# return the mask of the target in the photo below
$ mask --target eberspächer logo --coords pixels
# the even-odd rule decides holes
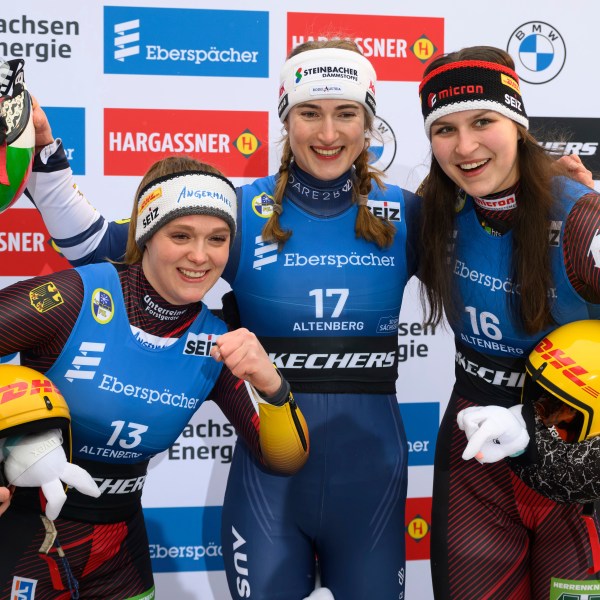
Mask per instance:
[[[545,83],[555,78],[563,68],[566,58],[566,48],[564,40],[556,28],[546,23],[537,21],[531,21],[521,25],[512,33],[507,46],[507,50],[515,60],[517,72],[522,81],[534,84],[540,84]]]
[[[247,11],[104,6],[104,73],[124,74],[175,75],[229,77],[268,77],[269,13],[264,11]]]
[[[114,53],[114,59],[122,62],[128,57],[139,54],[140,50],[140,36],[139,32],[140,24],[139,18],[131,21],[114,24],[114,35],[115,33],[114,44],[115,48]]]

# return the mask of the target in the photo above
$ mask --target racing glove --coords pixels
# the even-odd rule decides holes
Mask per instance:
[[[469,407],[460,411],[457,416],[458,427],[465,432],[468,442],[462,456],[466,460],[474,458],[482,464],[496,462],[509,456],[514,457],[523,453],[529,442],[529,436],[522,414],[522,405],[516,405],[508,408],[493,405],[489,406],[477,406]]]
[[[77,489],[81,493],[97,498],[101,493],[98,487],[90,475],[83,468],[68,462],[62,443],[62,435],[59,429],[53,429],[42,433],[34,434],[6,439],[2,451],[5,457],[4,471],[9,484],[19,487],[40,487],[47,501],[45,513],[48,519],[53,520],[57,518],[66,500],[66,494],[62,482]]]

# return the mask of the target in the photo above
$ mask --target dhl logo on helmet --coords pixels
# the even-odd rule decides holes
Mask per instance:
[[[540,355],[541,360],[547,361],[549,365],[561,371],[564,376],[594,398],[599,396],[600,392],[581,379],[580,377],[590,373],[585,368],[577,364],[575,360],[567,355],[562,349],[555,347],[551,340],[546,337],[533,349]]]
[[[29,395],[54,393],[60,395],[60,391],[56,387],[49,379],[40,379],[38,380],[32,380],[31,382],[23,381],[19,381],[0,387],[0,404],[2,404],[22,397],[28,394]]]

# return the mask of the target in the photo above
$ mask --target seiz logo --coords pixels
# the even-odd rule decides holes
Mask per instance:
[[[257,270],[261,270],[263,266],[276,262],[278,254],[277,255],[278,243],[265,243],[262,236],[257,236],[255,240],[255,248],[254,253],[255,259],[253,263],[253,268]]]
[[[123,62],[126,58],[140,53],[140,35],[139,31],[140,25],[140,19],[135,19],[129,21],[114,24],[114,44],[117,49],[114,52],[114,59]],[[127,45],[129,44],[136,44],[134,45]]]
[[[81,379],[90,380],[94,378],[96,371],[84,367],[97,367],[100,363],[102,357],[96,356],[92,353],[100,353],[104,352],[106,344],[102,343],[86,342],[82,342],[79,348],[80,354],[73,359],[72,364],[74,368],[68,370],[63,377],[72,383],[74,379]]]
[[[218,336],[215,334],[199,333],[201,334],[188,333],[188,334],[185,344],[183,353],[187,355],[191,355],[207,357],[210,356],[210,351],[213,346],[216,345],[216,340]]]
[[[29,395],[40,395],[53,393],[54,394],[61,395],[59,391],[50,380],[44,379],[31,380],[31,385],[26,381],[17,381],[7,385],[0,387],[0,405],[24,396],[29,392]]]
[[[560,240],[563,223],[563,221],[558,221],[554,220],[550,222],[548,232],[549,230],[549,245],[553,247],[560,247]]]
[[[536,347],[535,350],[540,356],[541,360],[547,361],[548,365],[553,367],[562,372],[563,375],[591,396],[596,397],[600,395],[599,391],[586,384],[580,377],[589,373],[586,369],[576,363],[576,361],[567,355],[564,350],[554,347],[554,345],[548,338],[544,338]]]
[[[374,216],[387,220],[395,222],[401,222],[401,217],[400,204],[397,202],[375,200],[369,199],[367,205]]]
[[[10,596],[10,600],[33,600],[35,596],[35,591],[37,584],[37,580],[16,576],[13,579],[12,587]]]

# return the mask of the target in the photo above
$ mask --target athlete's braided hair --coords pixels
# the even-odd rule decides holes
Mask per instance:
[[[375,243],[381,248],[391,246],[395,233],[395,228],[389,221],[381,219],[373,215],[366,205],[366,199],[372,188],[373,179],[380,189],[385,189],[382,172],[369,165],[369,139],[365,136],[365,146],[354,162],[355,176],[353,191],[354,201],[359,204],[355,227],[356,236]],[[283,209],[283,200],[289,176],[289,168],[294,158],[287,133],[283,141],[283,153],[274,192],[275,210],[263,228],[262,237],[266,240],[275,241],[282,245],[291,237],[292,231],[283,229],[280,224],[279,216]],[[347,39],[333,39],[329,40],[309,41],[299,45],[290,52],[288,59],[302,52],[319,49],[332,48],[343,49],[361,53],[355,43]],[[365,132],[372,130],[373,122],[372,116],[363,109],[365,117]]]

